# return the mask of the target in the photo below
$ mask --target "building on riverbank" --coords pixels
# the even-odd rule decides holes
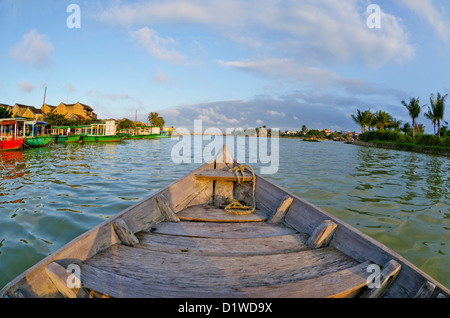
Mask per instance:
[[[97,119],[97,115],[90,106],[78,102],[75,104],[70,104],[60,103],[53,111],[54,113],[63,115],[64,116],[69,119]]]
[[[29,119],[38,120],[40,121],[43,120],[45,114],[42,110],[37,108],[33,106],[25,105],[16,103],[12,108],[11,110],[13,114],[14,117],[20,117]]]

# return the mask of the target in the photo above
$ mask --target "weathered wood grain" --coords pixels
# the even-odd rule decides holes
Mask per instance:
[[[262,237],[277,236],[297,233],[297,231],[282,225],[270,225],[264,222],[227,223],[197,222],[187,222],[173,223],[163,222],[152,227],[152,232],[162,234],[201,237],[224,238],[253,238]]]
[[[182,253],[164,253],[138,248],[133,248],[122,245],[116,245],[90,259],[85,264],[122,277],[126,277],[153,286],[163,286],[177,290],[186,290],[185,296],[195,297],[196,290],[211,290],[210,298],[215,296],[214,290],[231,289],[285,284],[295,281],[318,277],[351,267],[358,263],[331,247],[321,249],[271,255],[229,256],[186,255]],[[84,269],[82,279],[84,285],[90,289],[91,284],[85,280]],[[267,266],[267,264],[276,264],[276,266]]]
[[[312,248],[320,248],[328,245],[330,242],[332,238],[337,227],[337,224],[330,220],[325,220],[317,227],[311,235],[307,242],[307,245]]]
[[[276,286],[271,286],[255,288],[246,288],[244,292],[251,297],[260,298],[338,298],[353,297],[365,288],[368,275],[366,271],[368,263],[363,263],[349,268],[315,278],[293,282]]]
[[[213,180],[220,181],[237,182],[238,180],[242,182],[242,181],[247,182],[252,180],[252,174],[248,172],[245,172],[243,176],[239,171],[238,177],[234,172],[230,172],[228,168],[226,168],[226,170],[219,169],[207,170],[201,171],[195,174],[194,177],[195,178],[199,180]]]
[[[164,216],[167,221],[172,222],[179,222],[180,220],[176,214],[173,210],[168,201],[164,195],[157,195],[159,196],[155,196],[156,201],[158,206],[159,207],[161,212]]]
[[[361,297],[368,298],[377,298],[382,297],[385,292],[389,287],[395,279],[402,267],[398,262],[394,260],[390,260],[388,263],[383,266],[383,270],[381,272],[380,283],[380,287],[375,287],[367,290]]]
[[[305,243],[308,237],[306,234],[293,234],[276,236],[253,238],[230,239],[218,238],[210,238],[183,236],[176,236],[142,232],[137,234],[140,242],[136,247],[148,249],[161,252],[172,253],[184,253],[190,255],[239,256],[278,254],[296,252],[308,249]]]
[[[276,224],[281,223],[289,209],[293,201],[293,198],[287,195],[284,198],[277,209],[268,222],[268,223],[272,224]]]
[[[254,213],[246,215],[238,215],[226,212],[223,208],[219,208],[214,206],[206,205],[197,205],[195,206],[191,206],[178,213],[179,220],[188,221],[217,222],[265,222],[268,217],[266,213],[260,210],[256,209]]]
[[[433,294],[436,288],[436,285],[428,281],[426,281],[422,286],[414,297],[415,298],[430,298]]]
[[[124,220],[120,219],[118,219],[113,222],[113,227],[122,244],[130,246],[133,246],[140,242],[139,241],[134,234],[129,229],[127,225]]]
[[[89,293],[85,289],[80,286],[80,288],[69,288],[67,282],[70,277],[73,273],[69,273],[66,269],[56,262],[52,262],[45,267],[45,271],[55,286],[62,295],[67,298],[89,298]]]

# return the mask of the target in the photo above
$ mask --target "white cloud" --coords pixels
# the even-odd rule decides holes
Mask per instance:
[[[285,117],[285,113],[284,112],[280,112],[272,110],[268,110],[267,112],[269,115],[276,116]]]
[[[25,80],[22,80],[18,85],[19,88],[21,92],[25,93],[29,93],[33,91],[35,87],[35,86],[29,83]]]
[[[54,49],[53,44],[49,41],[48,36],[43,34],[39,34],[36,30],[32,30],[24,35],[21,41],[13,48],[9,51],[8,55],[12,58],[26,65],[30,65],[39,69],[50,65],[53,61],[52,57],[52,53]]]
[[[272,0],[249,1],[233,0],[211,0],[207,1],[195,0],[186,1],[178,0],[169,0],[165,1],[151,1],[135,3],[120,3],[109,6],[100,13],[100,19],[108,23],[131,26],[140,26],[158,23],[174,23],[199,25],[218,30],[221,34],[238,43],[275,57],[282,52],[287,57],[294,57],[310,62],[340,62],[345,61],[366,63],[372,66],[379,66],[391,61],[402,62],[411,58],[414,53],[413,47],[408,43],[409,36],[402,26],[400,19],[386,12],[382,12],[383,25],[381,29],[369,29],[366,24],[367,14],[366,9],[367,3],[359,0],[338,1],[334,0],[323,0],[319,2],[315,0],[288,0],[284,1]]]
[[[138,45],[143,47],[151,55],[159,59],[170,62],[178,64],[183,64],[187,58],[175,50],[168,48],[177,44],[175,40],[169,37],[164,38],[158,35],[156,31],[147,27],[144,27],[140,29],[131,33],[131,36],[137,40]]]
[[[424,19],[434,28],[436,32],[441,38],[446,39],[450,37],[450,22],[446,19],[443,11],[435,6],[432,0],[397,0],[400,2],[411,10],[416,14]]]

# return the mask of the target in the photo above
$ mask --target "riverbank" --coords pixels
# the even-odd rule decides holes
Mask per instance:
[[[398,150],[414,152],[442,155],[445,156],[450,156],[450,148],[427,146],[417,145],[409,143],[398,143],[382,141],[374,141],[368,142],[358,141],[354,141],[353,144],[360,146],[378,148]]]

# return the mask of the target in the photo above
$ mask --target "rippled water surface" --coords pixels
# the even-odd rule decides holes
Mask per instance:
[[[38,261],[89,229],[194,170],[199,164],[173,164],[171,157],[171,149],[178,142],[168,139],[130,140],[121,143],[57,145],[39,149],[28,149],[22,152],[0,152],[0,288],[12,279]],[[379,149],[366,148],[334,142],[309,143],[296,139],[279,139],[280,161],[278,174],[264,176],[289,191],[307,200],[350,224],[396,251],[445,285],[450,288],[450,161],[448,157]],[[252,164],[259,174],[258,164]]]

